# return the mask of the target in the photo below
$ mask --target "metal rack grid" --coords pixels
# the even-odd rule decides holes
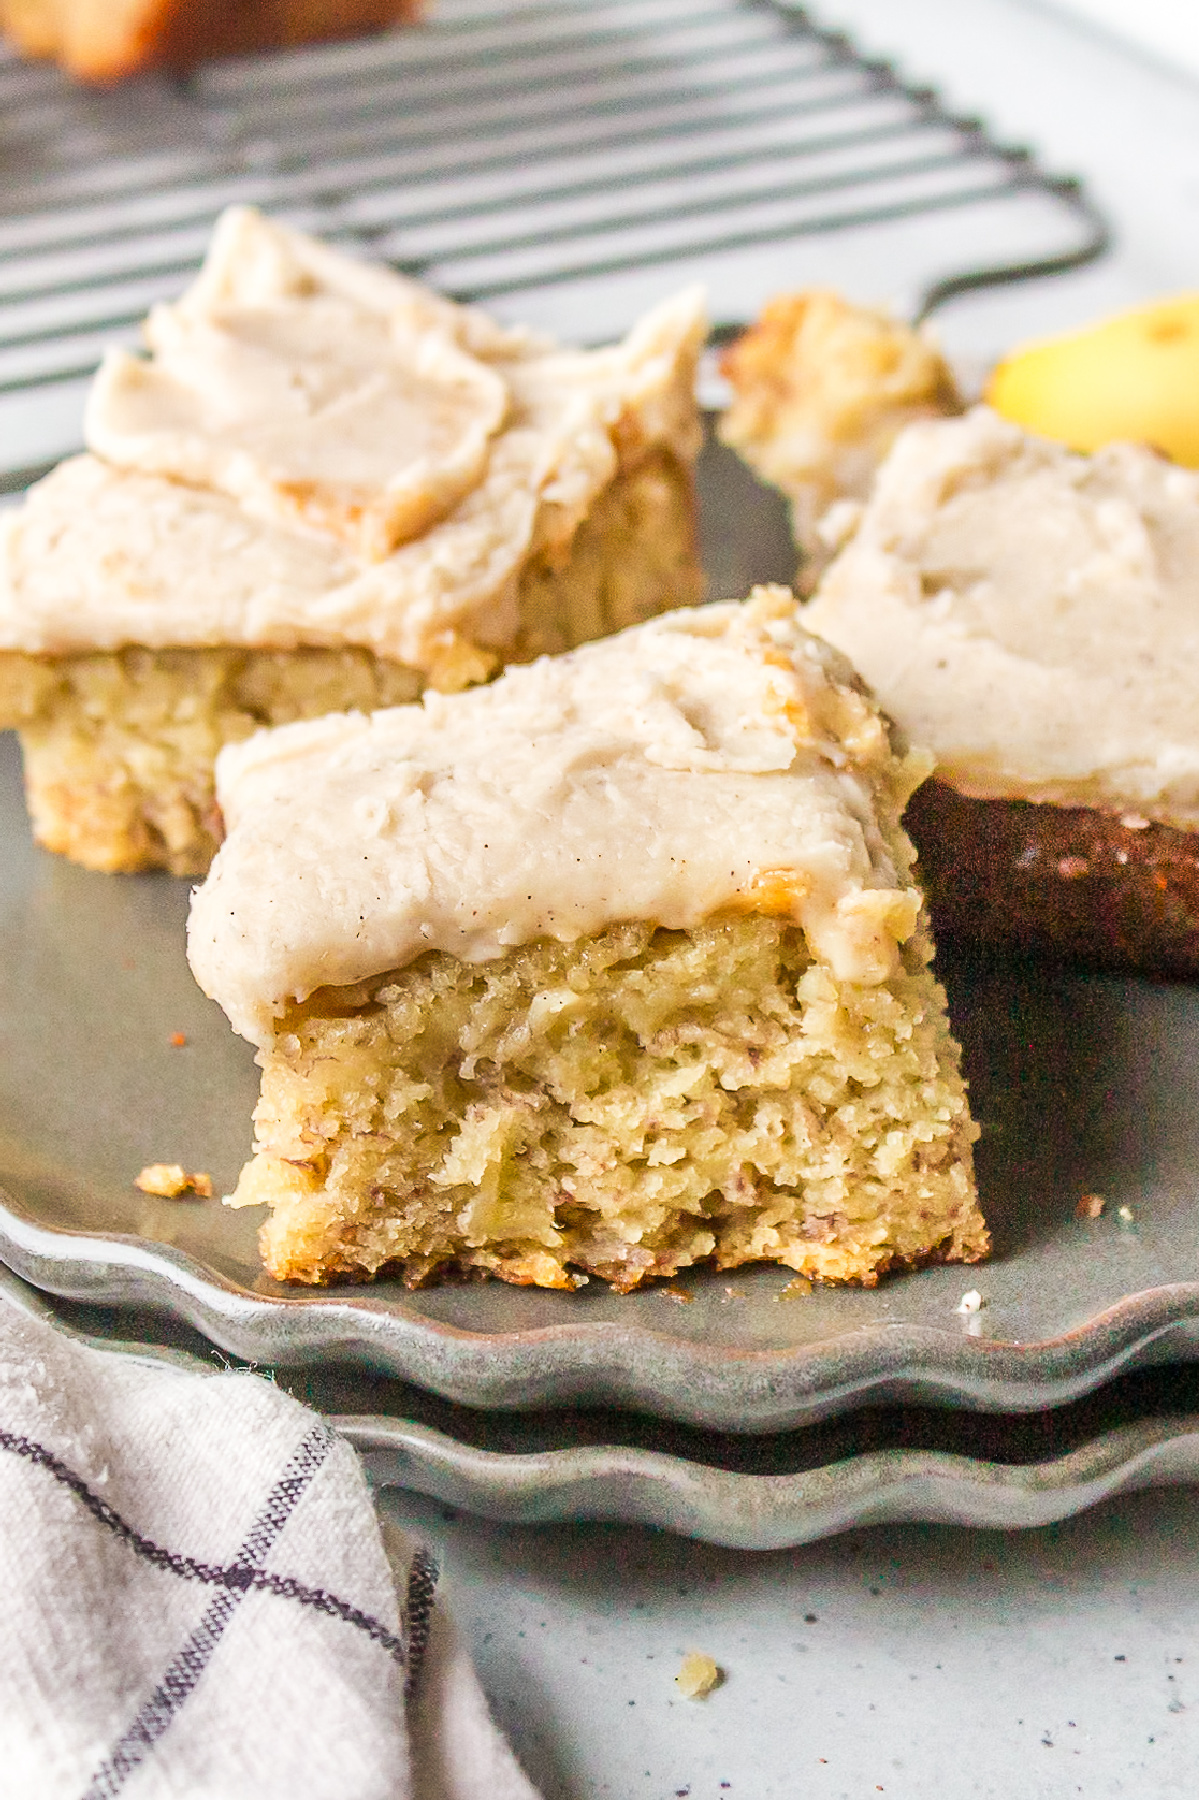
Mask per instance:
[[[430,280],[445,291],[579,341],[607,338],[683,279],[706,279],[716,320],[726,326],[748,319],[777,288],[824,280],[922,315],[958,292],[1076,266],[1102,253],[1106,227],[1075,181],[1045,174],[1027,149],[994,143],[979,120],[955,116],[936,97],[782,0],[527,0],[500,10],[495,0],[442,0],[430,25],[357,42],[208,66],[185,78],[146,80],[111,92],[80,91],[53,70],[0,54],[0,486],[13,489],[78,445],[83,391],[105,344],[134,341],[146,307],[175,294],[197,266],[216,213],[231,201],[247,202]]]

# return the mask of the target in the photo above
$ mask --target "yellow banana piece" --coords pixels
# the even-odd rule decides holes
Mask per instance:
[[[1180,464],[1199,468],[1199,294],[1187,294],[1156,302],[1113,317],[1081,331],[1030,344],[1006,357],[993,372],[985,398],[997,412],[1031,431],[1088,452],[1117,439],[1149,444]]]

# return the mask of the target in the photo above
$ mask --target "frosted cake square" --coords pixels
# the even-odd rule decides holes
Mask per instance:
[[[1189,673],[1199,652],[1199,472],[1172,464],[1146,446],[1116,442],[1085,456],[1035,436],[981,406],[963,418],[910,425],[897,441],[806,613],[805,621],[850,656],[897,724],[936,759],[936,775],[915,794],[907,816],[938,931],[964,940],[1009,943],[1161,975],[1199,977],[1199,696]]]
[[[700,597],[690,469],[701,439],[693,379],[705,328],[697,290],[665,302],[612,348],[580,352],[496,323],[382,267],[367,266],[244,208],[220,221],[203,272],[176,304],[154,308],[145,327],[148,357],[112,350],[99,371],[85,417],[88,452],[59,466],[0,527],[0,726],[20,730],[30,811],[38,841],[93,868],[203,872],[221,835],[211,776],[217,750],[259,728],[351,708],[367,711],[485,680],[505,662],[562,650]]]
[[[308,1282],[394,1270],[412,1285],[453,1269],[563,1289],[598,1275],[623,1291],[697,1263],[778,1262],[814,1279],[873,1283],[885,1269],[937,1259],[978,1260],[989,1246],[971,1175],[972,1125],[899,815],[925,761],[895,753],[883,721],[841,655],[801,628],[792,596],[777,588],[736,603],[680,611],[454,696],[426,693],[422,705],[285,726],[221,753],[216,782],[229,833],[192,905],[188,953],[199,982],[258,1049],[263,1078],[254,1149],[232,1203],[269,1205],[262,1255],[276,1277]]]
[[[779,295],[767,303],[759,320],[725,351],[720,366],[732,389],[732,401],[718,424],[721,438],[739,452],[761,478],[780,489],[790,504],[793,535],[803,556],[799,579],[809,589],[829,556],[818,527],[826,511],[837,502],[865,500],[877,469],[904,428],[915,421],[958,413],[963,407],[952,372],[926,328],[914,329],[879,310],[853,305],[835,292],[817,289]]]

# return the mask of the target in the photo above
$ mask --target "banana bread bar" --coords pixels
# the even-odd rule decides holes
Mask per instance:
[[[1167,975],[1199,975],[1199,689],[1189,673],[1199,652],[1199,476],[1142,447],[1115,443],[1089,456],[1074,454],[980,408],[961,419],[913,425],[897,442],[854,531],[805,612],[805,622],[849,655],[901,729],[936,758],[936,779],[914,796],[908,816],[938,935],[1016,943],[1115,967]]]
[[[286,727],[222,752],[217,784],[230,832],[193,904],[188,950],[196,978],[258,1049],[263,1078],[255,1147],[232,1203],[270,1206],[261,1248],[276,1277],[308,1282],[395,1269],[412,1285],[454,1268],[560,1289],[599,1275],[622,1291],[696,1263],[779,1262],[810,1278],[873,1284],[885,1269],[936,1259],[977,1260],[988,1246],[971,1173],[972,1124],[898,815],[926,763],[894,754],[884,725],[841,656],[801,629],[788,591],[773,588],[749,600],[678,612],[452,697],[426,694],[423,705]]]
[[[148,361],[114,350],[99,371],[86,416],[89,453],[59,466],[0,527],[0,725],[21,730],[31,815],[39,841],[93,868],[203,872],[219,838],[211,767],[220,745],[265,726],[349,708],[368,710],[487,679],[503,662],[561,650],[701,596],[690,467],[701,440],[693,378],[705,326],[695,290],[662,305],[613,348],[578,352],[496,324],[385,269],[360,264],[247,209],[224,215],[201,277],[176,305],[154,309],[147,326]]]
[[[813,586],[828,553],[817,528],[824,513],[838,501],[866,499],[876,471],[902,429],[915,420],[959,413],[963,407],[950,369],[926,331],[912,329],[881,311],[855,306],[833,291],[812,290],[778,296],[766,305],[760,319],[725,352],[720,365],[733,390],[733,401],[719,423],[722,440],[741,453],[763,480],[779,488],[790,502],[793,534],[803,556],[798,579],[806,591]]]

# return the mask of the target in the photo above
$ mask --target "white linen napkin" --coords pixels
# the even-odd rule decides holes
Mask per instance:
[[[385,1548],[358,1458],[316,1415],[253,1373],[201,1373],[92,1348],[28,1313],[0,1290],[0,1792],[10,1800],[471,1800],[538,1800],[492,1720],[473,1669],[444,1612],[431,1559],[396,1535]]]

